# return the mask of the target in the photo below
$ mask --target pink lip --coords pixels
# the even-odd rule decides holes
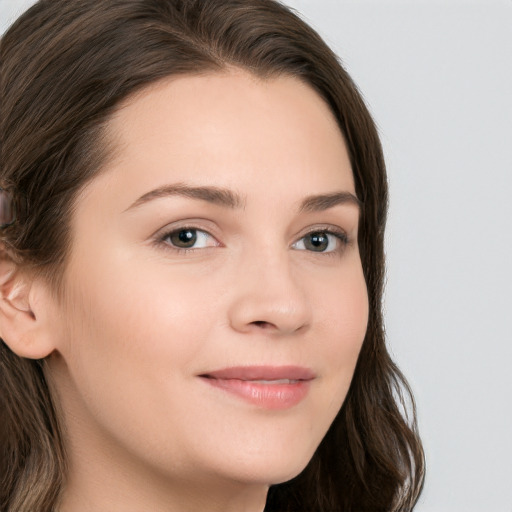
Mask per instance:
[[[223,369],[200,375],[204,382],[214,387],[231,393],[238,396],[255,405],[268,409],[287,409],[297,404],[305,398],[309,389],[310,383],[316,376],[310,369],[296,366],[281,366],[277,367],[267,366],[242,366]],[[287,379],[289,383],[270,383],[254,382],[261,380],[273,381]]]
[[[212,378],[219,379],[261,380],[278,380],[282,379],[299,380],[312,380],[316,376],[310,369],[296,366],[241,366],[237,367],[232,367],[214,371],[201,375]]]

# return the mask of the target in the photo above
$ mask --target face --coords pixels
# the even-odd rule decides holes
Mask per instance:
[[[261,81],[239,70],[219,74],[179,77],[153,85],[124,104],[108,127],[118,149],[111,163],[81,192],[72,218],[73,245],[65,276],[66,298],[60,318],[62,336],[57,341],[58,360],[53,369],[73,453],[146,469],[175,481],[219,480],[266,484],[287,481],[304,469],[344,401],[366,330],[368,301],[357,242],[359,213],[349,159],[342,135],[325,102],[308,86],[291,77]]]

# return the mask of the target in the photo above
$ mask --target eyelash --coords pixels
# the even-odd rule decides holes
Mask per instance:
[[[331,227],[326,227],[318,226],[304,234],[295,244],[313,233],[320,233],[333,236],[337,239],[338,247],[330,251],[313,251],[306,249],[299,249],[304,251],[331,257],[340,256],[350,241],[346,233],[341,229]],[[167,241],[171,235],[184,231],[190,230],[204,233],[209,237],[214,239],[215,238],[207,231],[196,226],[190,225],[185,225],[168,231],[158,236],[157,245],[162,245],[166,250],[170,250],[176,254],[188,254],[204,248],[180,248],[173,245]]]

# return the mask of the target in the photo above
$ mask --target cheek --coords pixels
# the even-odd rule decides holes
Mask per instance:
[[[321,321],[323,333],[323,355],[329,363],[325,378],[326,386],[331,390],[331,394],[322,402],[321,407],[325,407],[334,416],[342,405],[351,382],[357,361],[366,332],[369,314],[367,288],[361,268],[343,276],[343,286],[332,286],[328,299],[325,303],[325,313]]]
[[[186,275],[174,273],[171,281],[143,270],[120,264],[106,270],[89,268],[87,279],[77,280],[71,288],[68,304],[68,343],[64,354],[75,394],[66,402],[69,415],[79,418],[82,425],[101,425],[101,431],[109,433],[108,438],[117,440],[125,446],[135,447],[139,455],[151,453],[154,459],[172,430],[173,438],[180,439],[179,418],[194,406],[189,399],[185,399],[192,374],[203,351],[213,321],[219,317],[213,309],[210,293],[199,294]],[[177,453],[174,445],[167,448],[170,453]],[[96,432],[95,427],[89,427],[88,431]],[[160,444],[158,451],[153,444]]]
[[[330,284],[328,291],[323,297],[323,307],[318,309],[325,312],[322,320],[329,333],[328,339],[333,341],[332,349],[340,354],[346,350],[350,351],[359,350],[366,332],[368,320],[369,307],[367,289],[361,266],[354,264],[340,273],[339,277]]]
[[[186,371],[189,364],[195,357],[215,315],[209,293],[198,293],[196,283],[191,283],[187,276],[176,273],[167,281],[164,276],[141,271],[140,267],[130,273],[130,266],[121,264],[119,272],[112,271],[104,275],[91,275],[89,279],[84,281],[79,289],[74,290],[73,303],[79,305],[70,316],[72,320],[71,330],[76,332],[70,337],[75,340],[76,359],[94,358],[98,364],[102,363],[112,365],[114,360],[117,368],[126,367],[130,372],[143,373],[159,366],[172,364],[172,371]]]

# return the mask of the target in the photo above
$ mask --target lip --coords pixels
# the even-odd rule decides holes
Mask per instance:
[[[217,379],[261,380],[279,380],[284,379],[308,381],[314,379],[316,376],[314,372],[308,368],[290,365],[286,366],[262,366],[245,366],[231,367],[209,372],[201,375]]]
[[[234,395],[256,406],[267,409],[287,409],[296,405],[305,398],[309,390],[310,384],[316,377],[313,371],[307,368],[296,366],[237,366],[218,370],[199,375],[203,382],[217,389]],[[286,380],[290,382],[281,382]]]

